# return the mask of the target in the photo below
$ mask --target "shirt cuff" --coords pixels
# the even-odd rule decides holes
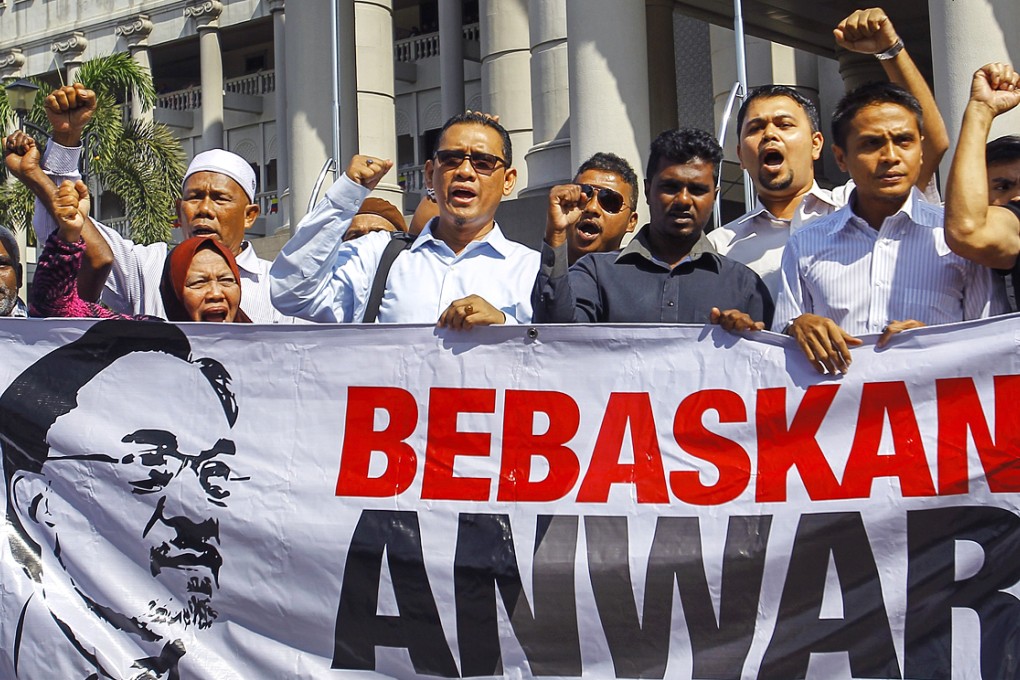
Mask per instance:
[[[355,182],[344,173],[327,191],[326,195],[338,208],[355,212],[359,209],[361,204],[371,191],[371,190]]]
[[[541,253],[541,261],[540,265],[542,274],[548,278],[559,278],[567,275],[569,269],[568,260],[568,246],[564,244],[556,247],[552,247],[543,241]]]
[[[66,147],[50,139],[43,155],[41,166],[43,170],[56,175],[69,175],[77,173],[83,148],[81,145],[74,147]]]

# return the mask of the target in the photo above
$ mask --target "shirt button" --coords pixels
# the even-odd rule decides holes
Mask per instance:
[[[670,301],[666,304],[670,307],[676,306],[675,305],[674,301]]]

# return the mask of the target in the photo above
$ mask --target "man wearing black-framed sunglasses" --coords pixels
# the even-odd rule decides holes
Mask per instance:
[[[347,242],[340,243],[359,205],[390,169],[393,162],[368,156],[354,156],[345,174],[328,190],[325,198],[300,222],[293,238],[285,245],[270,271],[272,298],[277,308],[298,317],[323,322],[435,323],[443,328],[466,329],[480,325],[531,322],[530,292],[540,263],[538,253],[503,236],[494,216],[502,198],[511,194],[517,181],[509,135],[493,116],[468,111],[448,120],[440,132],[433,156],[425,163],[425,184],[434,195],[438,212],[414,239],[394,239],[386,232],[374,232]]]
[[[599,152],[583,163],[574,178],[574,183],[556,186],[550,191],[547,217],[546,242],[554,246],[566,242],[568,263],[572,265],[584,254],[618,250],[625,235],[634,231],[638,221],[637,205],[638,193],[636,173],[626,160],[612,153]]]
[[[722,150],[711,135],[701,130],[688,128],[663,132],[651,145],[644,189],[651,219],[622,251],[588,254],[567,269],[566,222],[555,218],[552,208],[542,255],[542,263],[532,296],[536,322],[719,323],[731,330],[760,330],[772,321],[773,306],[770,294],[761,279],[747,267],[704,248],[701,236],[713,209]],[[582,200],[582,187],[573,185],[578,201]],[[565,190],[564,205],[570,199]]]

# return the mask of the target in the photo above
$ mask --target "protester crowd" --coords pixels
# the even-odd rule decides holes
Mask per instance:
[[[652,142],[643,188],[626,159],[599,152],[580,166],[572,182],[551,188],[541,253],[507,239],[494,219],[501,200],[512,193],[517,179],[510,138],[497,116],[468,111],[445,122],[424,172],[427,192],[408,227],[398,208],[368,195],[392,166],[392,160],[357,154],[320,202],[302,220],[274,262],[259,259],[243,236],[258,215],[255,173],[242,158],[221,149],[197,155],[187,169],[177,210],[184,241],[172,250],[167,244],[137,245],[89,216],[89,195],[78,174],[82,131],[96,110],[96,95],[80,85],[60,87],[45,100],[54,135],[42,155],[30,136],[18,131],[4,140],[6,166],[37,195],[34,228],[42,248],[28,312],[32,316],[109,316],[258,323],[331,322],[433,323],[457,330],[492,324],[578,322],[716,323],[735,333],[769,329],[792,336],[819,373],[847,372],[859,334],[878,333],[883,347],[901,330],[1016,312],[1020,242],[1020,136],[1009,136],[986,143],[993,118],[1020,104],[1020,75],[1006,64],[991,63],[976,70],[942,205],[934,175],[950,143],[935,98],[882,9],[857,10],[834,28],[835,43],[847,50],[875,55],[889,81],[864,85],[844,95],[833,112],[830,143],[837,163],[852,179],[845,185],[825,190],[815,181],[814,166],[826,143],[816,106],[791,86],[767,84],[747,92],[737,116],[739,161],[750,176],[759,199],[753,210],[706,234],[718,189],[722,149],[711,134],[692,128],[664,131]],[[0,315],[26,315],[16,299],[23,271],[11,232],[0,227]],[[641,193],[649,216],[640,227]]]

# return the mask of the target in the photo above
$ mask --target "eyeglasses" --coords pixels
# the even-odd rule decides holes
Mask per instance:
[[[440,167],[446,170],[452,170],[460,167],[465,159],[469,160],[472,166],[478,173],[488,175],[495,171],[499,165],[506,166],[506,161],[498,156],[482,152],[475,152],[469,153],[459,150],[451,150],[445,149],[436,151],[435,158]]]
[[[620,193],[612,189],[594,186],[589,184],[578,184],[582,192],[585,196],[587,201],[590,201],[592,196],[596,194],[599,205],[607,212],[614,214],[619,213],[625,206],[625,199]]]

